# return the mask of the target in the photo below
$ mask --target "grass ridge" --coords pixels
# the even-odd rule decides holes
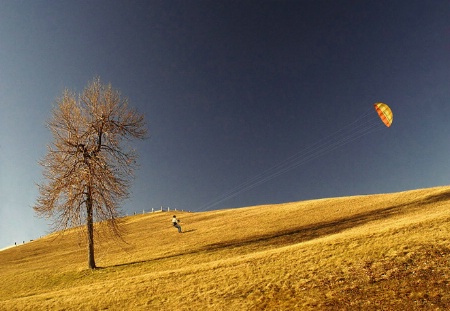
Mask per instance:
[[[114,240],[105,240],[96,246],[97,258],[100,269],[93,271],[87,270],[85,248],[79,245],[81,236],[74,230],[69,230],[56,238],[53,234],[23,245],[1,251],[0,288],[0,310],[163,310],[175,307],[181,310],[396,310],[445,310],[450,308],[450,227],[450,187],[437,187],[394,193],[322,199],[197,213],[177,212],[186,233],[178,234],[170,224],[171,214],[157,213],[124,217],[126,245]]]

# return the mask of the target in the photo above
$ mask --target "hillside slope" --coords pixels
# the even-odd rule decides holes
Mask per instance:
[[[395,310],[445,310],[450,308],[450,247],[449,243],[450,187],[438,187],[397,193],[325,199],[197,213],[176,212],[186,233],[178,234],[170,223],[172,213],[153,213],[124,218],[125,240],[128,244],[109,239],[98,244],[96,250],[97,263],[101,268],[92,272],[87,269],[87,256],[82,236],[71,230],[63,234],[53,234],[36,241],[0,252],[0,310],[166,310],[174,308],[184,310]]]

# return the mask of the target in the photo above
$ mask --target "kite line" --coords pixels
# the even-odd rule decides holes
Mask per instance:
[[[350,143],[364,136],[390,126],[392,122],[392,112],[386,104],[378,103],[374,105],[380,118],[377,118],[372,108],[350,123],[326,137],[275,165],[271,167],[259,174],[249,179],[226,192],[215,199],[201,206],[197,211],[204,211],[209,210],[218,205],[224,202],[256,187],[277,177],[301,166],[345,145]]]

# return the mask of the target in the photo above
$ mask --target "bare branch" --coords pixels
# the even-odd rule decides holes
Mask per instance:
[[[119,235],[119,206],[129,195],[128,189],[134,174],[137,156],[135,151],[127,148],[124,142],[133,139],[145,139],[147,132],[143,115],[128,107],[128,101],[109,85],[103,85],[98,77],[92,81],[78,97],[66,89],[57,101],[47,125],[53,136],[53,142],[49,145],[47,155],[40,163],[43,167],[46,181],[38,185],[39,195],[34,208],[38,215],[54,219],[54,228],[61,230],[87,223],[88,232],[91,224],[95,221],[106,225],[114,235]],[[90,267],[95,265],[93,258]]]

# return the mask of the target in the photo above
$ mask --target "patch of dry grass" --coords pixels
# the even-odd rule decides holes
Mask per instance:
[[[124,218],[128,245],[112,240],[103,241],[97,248],[97,264],[102,267],[94,272],[87,269],[85,246],[79,246],[80,237],[71,230],[61,237],[49,236],[33,242],[0,252],[0,280],[0,310],[165,310],[174,308],[182,310],[418,310],[447,310],[450,306],[450,247],[449,243],[450,187],[442,187],[389,194],[337,198],[198,213],[176,213],[183,223],[184,234],[178,234],[170,223],[171,214],[163,213],[148,214]]]

